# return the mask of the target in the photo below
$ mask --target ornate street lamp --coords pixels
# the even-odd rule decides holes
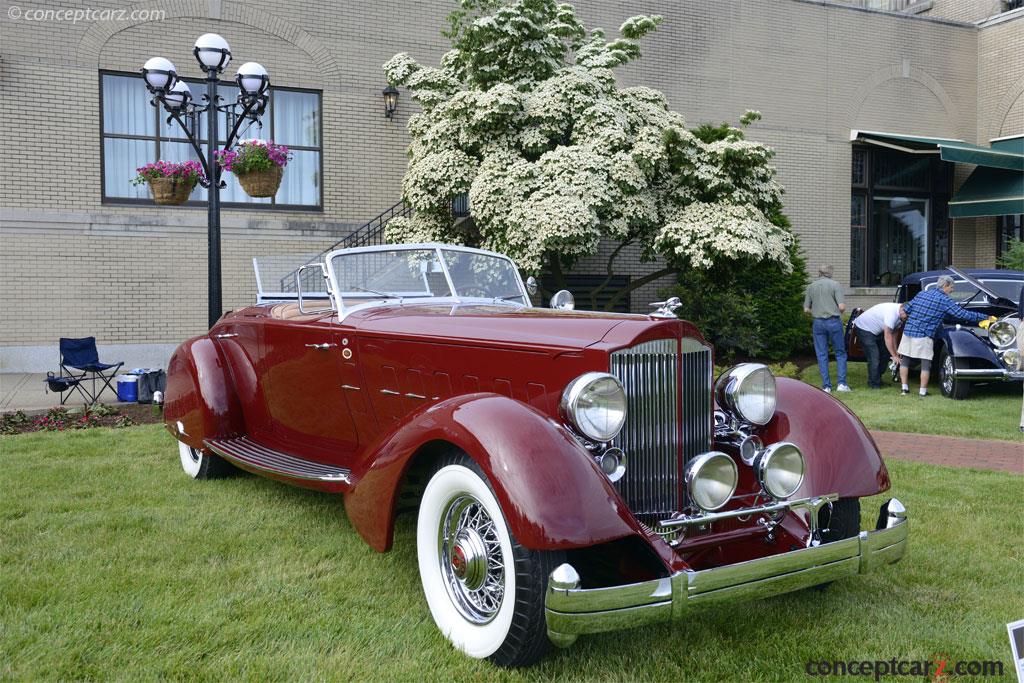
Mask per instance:
[[[225,113],[233,124],[222,149],[230,150],[237,141],[239,130],[245,122],[259,124],[268,102],[270,85],[266,69],[258,63],[248,61],[238,69],[235,80],[240,92],[236,102],[225,104],[217,92],[220,75],[232,60],[228,42],[218,34],[208,33],[200,36],[195,42],[193,53],[206,75],[206,92],[202,97],[202,104],[195,104],[190,87],[179,79],[174,64],[158,56],[147,60],[141,71],[147,87],[154,96],[151,104],[163,107],[168,114],[167,122],[176,121],[183,130],[204,168],[206,177],[201,184],[208,189],[208,320],[211,328],[221,316],[222,306],[220,224],[220,189],[225,187],[216,158],[218,149],[218,113]],[[200,127],[187,125],[186,120],[197,121],[201,114],[206,114],[207,134],[205,155],[198,138]]]
[[[382,91],[382,93],[384,100],[384,114],[386,118],[391,119],[396,111],[399,92],[395,87],[390,84]]]

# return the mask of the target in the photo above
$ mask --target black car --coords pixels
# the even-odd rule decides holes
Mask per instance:
[[[897,289],[894,300],[898,303],[909,302],[917,293],[937,286],[939,276],[948,275],[954,277],[954,289],[951,296],[964,308],[1000,318],[986,329],[975,326],[960,325],[951,320],[944,323],[935,336],[935,362],[943,395],[955,399],[966,399],[973,383],[1024,380],[1024,363],[1016,342],[1017,334],[1024,334],[1021,322],[1024,317],[1024,272],[1011,270],[956,269],[952,268],[914,273],[904,277]],[[846,327],[846,338],[849,360],[866,360],[853,330],[853,321],[864,309],[853,309]],[[896,333],[897,339],[903,334],[900,328]],[[892,368],[895,380],[898,368]]]

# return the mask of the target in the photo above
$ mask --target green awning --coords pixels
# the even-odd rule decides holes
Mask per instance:
[[[983,166],[978,166],[972,173],[949,203],[949,214],[951,218],[959,218],[989,216],[998,216],[1014,214],[1024,214],[1024,172],[1020,172]]]
[[[939,154],[943,161],[976,165],[975,169],[949,203],[949,215],[953,218],[1008,215],[1024,213],[1024,136],[1013,136],[992,141],[992,147],[983,147],[959,140],[900,134],[852,130],[851,141],[859,141],[895,149],[912,154]]]

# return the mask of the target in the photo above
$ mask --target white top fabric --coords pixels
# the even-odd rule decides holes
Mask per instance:
[[[853,321],[854,325],[872,334],[879,335],[883,333],[884,328],[895,329],[899,319],[900,303],[881,303],[873,306],[865,311]]]

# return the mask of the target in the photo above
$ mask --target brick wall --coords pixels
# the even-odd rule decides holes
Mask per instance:
[[[136,70],[151,55],[170,57],[185,76],[200,76],[189,48],[204,31],[221,32],[232,46],[236,62],[261,61],[276,84],[323,90],[324,212],[224,210],[225,308],[252,301],[249,257],[269,251],[315,251],[399,200],[408,137],[404,126],[415,108],[404,91],[394,121],[382,117],[382,63],[397,51],[407,51],[424,63],[435,64],[448,46],[439,32],[454,4],[446,0],[335,3],[324,0],[156,0],[145,7],[167,12],[164,21],[133,24],[110,22],[14,22],[7,19],[8,3],[0,7],[0,117],[7,154],[20,164],[0,187],[0,284],[7,304],[0,313],[0,346],[50,343],[58,334],[52,320],[62,320],[60,333],[94,332],[112,343],[174,342],[200,331],[205,323],[205,215],[202,210],[106,205],[100,199],[98,70]],[[620,71],[623,85],[643,84],[661,89],[690,123],[734,121],[748,108],[761,110],[765,118],[750,129],[750,136],[775,146],[780,178],[787,188],[786,207],[810,264],[832,262],[841,281],[849,280],[850,129],[864,129],[946,136],[985,142],[991,129],[1012,130],[1022,103],[1012,95],[1023,85],[1019,21],[986,28],[849,8],[814,0],[601,0],[576,3],[585,23],[615,31],[625,18],[640,13],[663,14],[666,23],[644,43],[644,59]],[[671,278],[637,291],[632,302],[637,311],[658,297]],[[636,251],[627,251],[621,262],[636,277],[660,265],[640,263]],[[958,228],[956,250],[988,248]],[[96,2],[37,2],[32,7],[95,7]],[[582,263],[582,272],[604,272],[603,255]]]

